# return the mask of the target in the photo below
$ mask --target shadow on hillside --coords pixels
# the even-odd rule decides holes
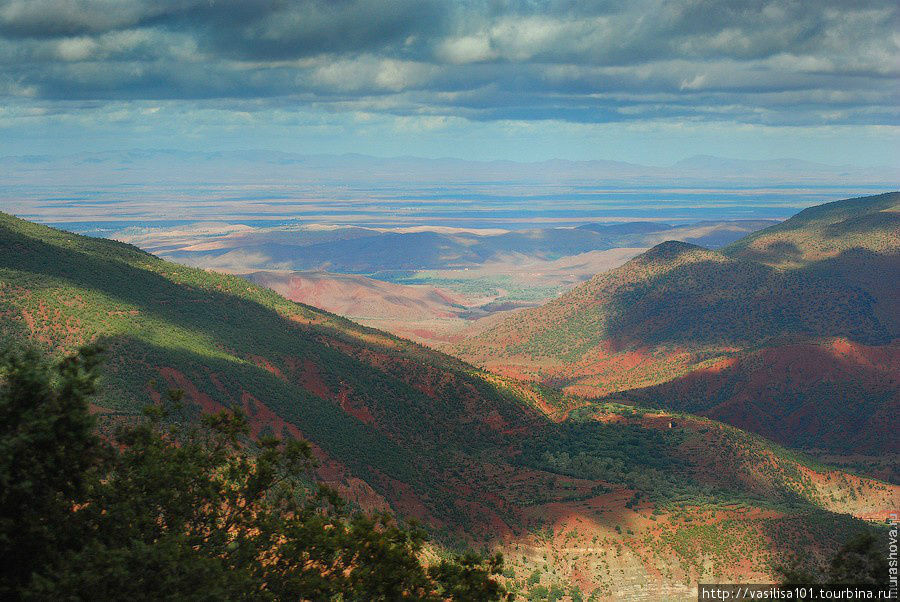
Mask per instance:
[[[283,436],[292,433],[288,424],[327,453],[330,458],[370,485],[402,514],[415,517],[418,506],[428,511],[423,517],[438,519],[430,524],[460,528],[474,521],[460,502],[491,505],[491,511],[509,519],[511,510],[505,502],[495,506],[497,490],[504,488],[502,474],[511,471],[510,456],[518,436],[496,430],[479,416],[470,416],[465,400],[453,398],[432,399],[388,375],[378,373],[369,366],[345,357],[332,364],[322,363],[323,379],[344,383],[350,402],[368,403],[377,420],[371,425],[345,412],[346,399],[327,400],[312,393],[290,373],[276,374],[262,366],[221,358],[210,358],[187,350],[162,347],[131,337],[112,337],[99,341],[109,349],[104,370],[102,406],[112,411],[103,416],[110,431],[114,422],[134,419],[145,404],[164,397],[167,389],[183,389],[186,409],[178,418],[189,421],[201,412],[237,406],[245,410],[256,433]],[[513,411],[532,428],[553,423],[523,406],[502,408],[509,400],[495,398],[489,401],[510,419]],[[325,475],[335,479],[339,468],[329,464],[324,467]]]
[[[843,252],[835,257],[819,261],[807,267],[806,271],[823,278],[828,277],[845,283],[863,290],[870,294],[876,301],[874,312],[887,329],[892,338],[900,337],[900,261],[900,249],[896,249],[891,253],[879,254],[863,248],[854,248]]]
[[[411,463],[407,453],[379,431],[345,414],[337,404],[325,401],[307,391],[299,384],[280,377],[255,364],[205,356],[183,349],[161,347],[133,337],[103,337],[99,342],[107,348],[104,376],[105,406],[124,414],[137,415],[143,406],[153,401],[153,391],[164,397],[169,388],[179,388],[184,391],[189,413],[197,414],[205,407],[241,407],[245,405],[244,393],[249,393],[253,398],[315,442],[340,461],[347,463],[366,456],[359,451],[368,448],[372,458],[382,458],[385,465],[401,469]],[[265,413],[251,405],[247,410],[251,422]],[[272,432],[279,437],[285,432]]]
[[[2,242],[15,252],[0,252],[0,266],[55,278],[85,289],[98,291],[113,299],[138,307],[139,315],[132,317],[135,332],[140,332],[151,318],[206,336],[216,350],[246,360],[261,357],[287,373],[286,359],[312,358],[336,395],[342,386],[353,388],[373,410],[396,407],[393,420],[407,422],[409,429],[421,435],[434,428],[436,438],[447,421],[460,420],[474,409],[497,412],[502,421],[529,424],[538,419],[538,413],[510,396],[501,394],[479,378],[467,374],[468,367],[458,360],[406,342],[388,347],[369,340],[367,334],[376,332],[333,317],[336,325],[344,323],[361,335],[345,334],[335,327],[300,324],[253,300],[199,286],[201,278],[209,287],[208,275],[172,265],[172,269],[185,269],[184,276],[198,275],[196,284],[178,284],[162,276],[114,259],[99,258],[88,253],[65,249],[13,232],[6,232]],[[436,392],[447,398],[430,397],[417,388],[439,381],[443,374],[452,374],[451,382]],[[470,424],[458,434],[460,438],[473,440],[484,433]],[[171,350],[184,346],[183,339],[173,338]],[[209,355],[193,362],[214,361]]]
[[[896,368],[900,359],[900,349],[896,346],[845,351],[814,344],[800,344],[762,350],[738,359],[735,364],[716,370],[698,370],[665,383],[614,394],[617,400],[627,399],[635,404],[703,415],[761,435],[788,447],[873,454],[900,453],[900,444],[892,434],[893,417],[900,409],[896,383]]]
[[[726,263],[706,260],[680,265],[667,272],[617,290],[606,305],[609,315],[604,334],[612,343],[613,351],[649,346],[672,344],[689,348],[708,345],[753,346],[777,340],[787,341],[815,337],[842,337],[869,345],[886,344],[892,339],[891,333],[874,313],[874,297],[824,268],[839,265],[844,257],[854,257],[860,269],[866,270],[866,263],[858,261],[860,250],[855,249],[844,253],[829,264],[814,264],[802,269],[783,272],[754,262],[738,260]]]
[[[841,221],[827,225],[823,230],[824,236],[836,238],[852,234],[859,234],[875,232],[880,230],[893,228],[894,229],[900,228],[900,214],[893,212],[881,211],[850,217]]]
[[[785,262],[802,260],[803,253],[797,245],[791,242],[785,241],[773,241],[761,249],[753,247],[747,247],[742,250],[742,257],[748,260],[755,261],[765,264],[769,264],[773,263],[778,264]]]
[[[872,530],[871,523],[847,514],[841,514],[817,508],[811,510],[783,517],[779,519],[758,521],[758,528],[766,540],[770,542],[771,558],[770,562],[776,575],[779,568],[792,568],[797,561],[800,569],[812,574],[827,566],[834,554],[853,537],[863,532]]]

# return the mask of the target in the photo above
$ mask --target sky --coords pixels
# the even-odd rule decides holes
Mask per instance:
[[[610,159],[662,166],[699,153],[752,160],[792,157],[833,164],[900,166],[900,5],[894,0],[720,0],[543,1],[461,0],[442,2],[431,0],[0,0],[0,155],[61,154],[141,148],[167,148],[193,151],[263,149],[305,153],[349,153],[532,161],[548,159]]]

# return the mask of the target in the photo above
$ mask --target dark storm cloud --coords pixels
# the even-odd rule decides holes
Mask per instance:
[[[10,38],[50,39],[59,37],[101,34],[113,31],[146,28],[184,32],[223,57],[281,59],[294,58],[331,52],[353,52],[378,50],[392,44],[403,43],[408,36],[434,32],[446,15],[448,6],[425,0],[297,0],[8,0],[0,4],[0,34]]]
[[[479,120],[558,119],[582,123],[652,119],[722,120],[770,124],[859,123],[896,124],[900,47],[900,14],[895,1],[636,0],[628,3],[560,1],[550,2],[392,0],[289,1],[285,0],[0,0],[0,92],[1,96],[59,100],[172,99],[259,99],[259,106],[289,102],[398,114],[459,116]]]

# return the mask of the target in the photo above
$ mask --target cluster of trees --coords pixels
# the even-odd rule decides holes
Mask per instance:
[[[146,418],[121,429],[112,442],[98,436],[88,407],[97,383],[101,352],[89,347],[53,365],[34,352],[7,352],[0,356],[0,578],[0,599],[26,599],[393,600],[500,600],[506,593],[495,577],[502,572],[502,558],[467,552],[425,564],[422,560],[427,538],[422,528],[398,524],[389,515],[352,512],[334,491],[314,481],[314,460],[307,442],[269,438],[251,441],[246,418],[235,411],[205,416],[198,424],[173,426],[158,406],[148,410]]]
[[[522,451],[518,461],[529,467],[582,479],[597,480],[628,487],[636,490],[656,504],[685,500],[695,497],[698,502],[705,502],[712,489],[701,486],[694,474],[694,467],[679,455],[678,447],[687,437],[681,429],[663,430],[648,429],[636,424],[605,424],[591,421],[577,422],[570,421],[556,426],[554,430],[538,434],[523,442]]]
[[[890,588],[890,578],[888,557],[889,543],[887,529],[879,530],[867,529],[857,534],[840,547],[827,563],[820,565],[802,566],[797,558],[792,566],[779,568],[785,585],[818,583],[860,585],[874,585]]]

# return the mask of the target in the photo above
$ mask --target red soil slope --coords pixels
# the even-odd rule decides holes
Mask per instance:
[[[651,404],[663,398],[672,409],[705,415],[763,435],[785,445],[856,452],[861,454],[900,453],[900,442],[894,430],[900,421],[900,343],[873,347],[842,339],[836,339],[828,342],[795,344],[769,348],[723,360],[663,384],[627,392],[624,397],[635,402]]]
[[[266,271],[250,273],[246,277],[255,283],[274,290],[288,299],[321,308],[340,315],[363,318],[420,320],[430,318],[446,318],[455,317],[462,311],[461,300],[451,293],[429,286],[415,286],[394,284],[356,275],[315,272],[284,272]]]
[[[545,382],[583,396],[628,400],[646,405],[702,413],[754,431],[788,445],[844,453],[897,454],[897,438],[889,433],[898,419],[900,311],[900,192],[835,202],[807,209],[781,224],[756,232],[719,252],[672,241],[661,244],[617,269],[600,275],[546,305],[518,313],[453,348],[459,357],[505,375]]]

